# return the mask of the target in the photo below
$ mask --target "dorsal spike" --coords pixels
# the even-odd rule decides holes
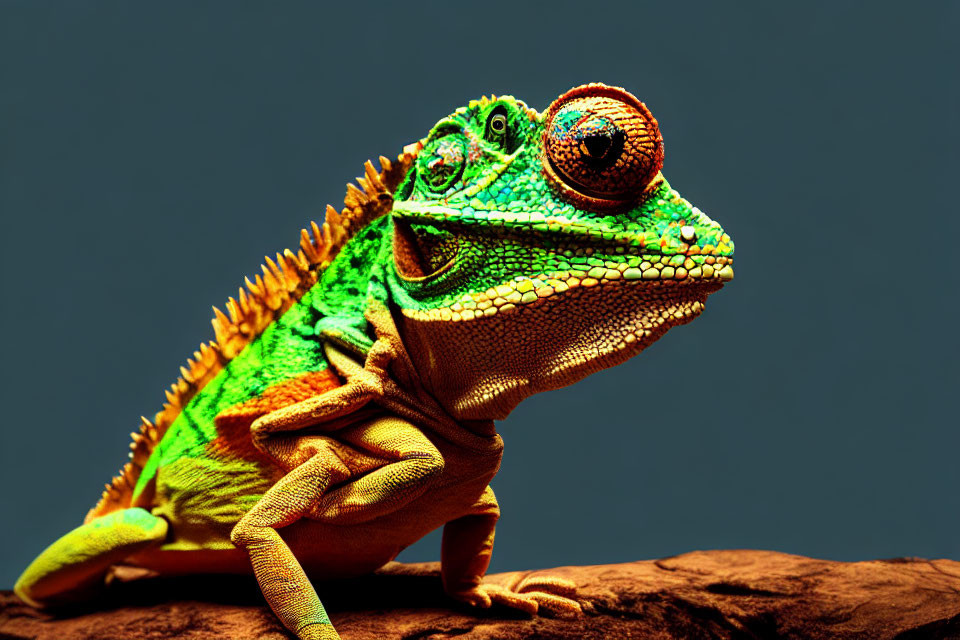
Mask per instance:
[[[238,290],[238,298],[237,298],[240,308],[245,316],[251,312],[250,303],[249,299],[248,294],[244,287],[239,287]]]
[[[366,195],[352,183],[347,183],[347,192],[344,201],[346,207],[351,209],[361,207],[369,200]]]
[[[332,225],[339,226],[340,224],[340,216],[338,211],[330,204],[326,205],[324,223],[328,223]],[[314,237],[318,237],[319,233],[319,228],[317,222],[311,221],[312,230],[314,234]]]
[[[302,252],[296,254],[289,249],[285,249],[283,255],[285,263],[287,269],[297,272],[297,274],[302,274],[306,267]]]
[[[245,277],[245,285],[250,295],[251,301],[251,305],[256,304],[255,299],[263,297],[259,285],[251,281],[249,277]]]
[[[270,293],[268,292],[262,276],[259,274],[255,274],[254,279],[256,290],[259,294],[258,297],[261,305]]]
[[[229,297],[226,304],[227,311],[229,314],[231,324],[237,325],[242,321],[243,315],[236,300],[232,297]]]
[[[268,267],[269,271],[278,281],[282,283],[284,277],[282,271],[276,262],[269,257],[270,256],[265,256],[266,267]],[[280,254],[277,254],[277,257],[280,258]]]
[[[218,307],[214,306],[212,308],[214,312],[215,316],[215,321],[218,322],[224,326],[224,329],[230,325],[230,320]]]
[[[379,177],[379,174],[374,167],[371,161],[367,160],[364,165],[365,172],[365,176],[367,180],[371,185],[380,186],[382,187],[382,182]]]
[[[312,264],[319,264],[321,257],[317,249],[314,241],[305,228],[301,232],[301,239],[300,246],[301,250],[307,258]]]

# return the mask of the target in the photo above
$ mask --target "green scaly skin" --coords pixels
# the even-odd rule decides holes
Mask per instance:
[[[340,573],[369,571],[431,529],[446,523],[484,522],[480,525],[451,524],[451,558],[444,557],[446,587],[453,596],[484,607],[496,602],[529,611],[557,606],[571,587],[558,580],[549,599],[550,584],[519,594],[481,586],[498,512],[490,490],[480,495],[499,462],[498,438],[475,425],[505,415],[529,393],[570,383],[586,374],[634,355],[669,328],[697,316],[707,295],[732,278],[733,243],[720,226],[680,196],[657,172],[649,184],[616,207],[594,206],[558,183],[556,171],[546,169],[545,138],[568,136],[591,115],[569,108],[551,122],[518,100],[505,96],[471,102],[437,123],[425,139],[414,167],[395,191],[392,213],[374,220],[350,239],[311,289],[239,353],[185,405],[150,456],[134,485],[126,517],[106,515],[61,539],[31,565],[18,583],[16,592],[33,603],[57,602],[57,592],[68,592],[120,560],[145,548],[158,552],[230,552],[245,548],[267,573],[256,572],[273,610],[300,637],[337,637],[306,578],[293,577],[289,606],[271,592],[270,563],[296,563],[271,531],[301,520],[323,520],[312,506],[292,506],[297,479],[291,470],[319,460],[251,445],[249,433],[225,437],[215,418],[304,376],[326,371],[349,377],[327,358],[331,344],[362,364],[383,332],[371,324],[371,310],[388,309],[413,366],[448,420],[473,428],[491,442],[493,454],[480,484],[467,490],[452,462],[466,450],[457,441],[421,424],[386,424],[384,434],[426,434],[421,458],[440,462],[419,476],[415,492],[406,471],[360,502],[372,509],[388,498],[398,504],[367,522],[356,518],[338,528],[365,539],[370,553],[339,553]],[[345,443],[369,453],[345,427],[343,439],[328,435],[334,448]],[[86,536],[93,541],[81,559],[63,551]],[[451,481],[436,483],[432,478],[440,467]],[[298,532],[283,536],[296,549]],[[258,561],[254,548],[271,552]],[[332,558],[318,551],[319,565]],[[564,314],[575,308],[578,320]]]

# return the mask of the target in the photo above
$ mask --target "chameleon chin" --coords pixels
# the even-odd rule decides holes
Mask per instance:
[[[634,356],[669,330],[700,315],[707,297],[732,278],[733,243],[723,229],[674,190],[662,175],[663,143],[657,122],[645,105],[624,89],[589,83],[562,94],[542,114],[510,96],[477,99],[440,120],[424,138],[404,148],[394,161],[381,156],[379,172],[368,162],[356,185],[348,185],[343,209],[327,208],[325,221],[301,232],[299,251],[278,253],[213,319],[216,340],[199,346],[167,394],[167,402],[133,437],[131,457],[80,526],[53,543],[22,573],[15,593],[37,607],[91,598],[116,565],[137,566],[168,574],[220,571],[254,573],[267,602],[285,626],[302,639],[339,638],[310,581],[372,572],[430,531],[442,526],[442,579],[449,597],[480,607],[503,605],[529,613],[578,614],[576,584],[547,577],[514,590],[483,583],[500,509],[488,484],[498,470],[503,445],[493,426],[529,394],[566,385]]]

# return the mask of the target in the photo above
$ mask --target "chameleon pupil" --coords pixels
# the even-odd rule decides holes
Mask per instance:
[[[605,132],[596,132],[589,135],[581,141],[581,151],[585,156],[596,159],[600,159],[604,158],[612,146],[613,142],[612,137],[609,133]]]

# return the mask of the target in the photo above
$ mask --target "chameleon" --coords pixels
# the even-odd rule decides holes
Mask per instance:
[[[500,465],[503,443],[494,425],[531,394],[564,386],[635,356],[669,330],[700,315],[707,297],[733,278],[733,242],[720,226],[671,187],[662,174],[664,153],[659,124],[644,103],[623,88],[591,83],[571,88],[541,113],[511,96],[483,97],[455,110],[395,158],[365,163],[364,175],[348,186],[342,209],[327,206],[324,222],[302,230],[298,250],[275,254],[214,316],[214,336],[187,360],[154,420],[142,418],[127,462],[79,527],[54,542],[31,563],[14,586],[19,598],[38,608],[95,597],[120,567],[134,567],[158,574],[253,573],[269,606],[286,628],[303,640],[339,638],[311,582],[374,572],[433,529],[443,527],[440,557],[443,589],[455,600],[477,607],[505,606],[531,614],[579,615],[576,585],[556,577],[533,577],[509,587],[484,583],[500,512],[490,484]]]

